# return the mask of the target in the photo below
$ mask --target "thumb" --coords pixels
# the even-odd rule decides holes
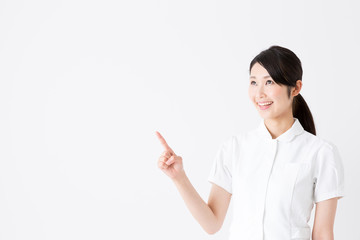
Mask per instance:
[[[175,163],[175,157],[177,156],[171,156],[166,163],[167,165],[171,165],[174,161]]]

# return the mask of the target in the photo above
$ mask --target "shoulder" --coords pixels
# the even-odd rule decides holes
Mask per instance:
[[[336,145],[331,141],[318,136],[304,130],[303,134],[301,134],[304,142],[305,141],[308,144],[312,146],[318,150],[328,150],[333,151],[337,149]]]
[[[234,155],[237,156],[242,152],[246,151],[246,152],[250,151],[254,151],[259,146],[261,138],[256,130],[247,130],[249,131],[238,132],[234,134],[227,140],[228,146],[231,146],[231,149]]]
[[[236,133],[231,135],[227,137],[226,137],[222,144],[222,147],[228,149],[232,149],[236,148],[236,147],[241,145],[241,142],[243,137],[243,133]]]
[[[307,140],[308,147],[309,152],[313,154],[314,158],[314,165],[312,166],[315,166],[320,169],[321,168],[325,165],[342,170],[343,166],[342,165],[342,160],[338,149],[336,145],[331,141],[312,134],[308,132],[304,131],[304,139]]]
[[[230,154],[235,154],[239,152],[239,148],[240,149],[244,142],[244,137],[245,133],[241,132],[236,132],[238,133],[234,133],[231,135],[227,135],[229,136],[225,137],[221,144],[221,146],[219,150]]]

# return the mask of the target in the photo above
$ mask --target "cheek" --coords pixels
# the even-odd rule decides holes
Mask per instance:
[[[282,95],[282,92],[280,88],[274,88],[272,92],[272,95],[276,97],[277,97]]]
[[[287,93],[287,92],[281,89],[273,92],[273,99],[277,101],[278,103],[277,107],[286,109],[290,106],[291,108],[292,104],[291,99],[288,98]]]
[[[283,91],[285,90],[279,87],[275,87],[277,88],[270,89],[272,90],[268,92],[268,95],[272,97],[273,99],[281,100],[285,97],[283,96],[286,96],[286,92]]]
[[[252,100],[253,102],[254,99],[254,95],[255,97],[254,92],[253,90],[249,88],[248,91],[248,95],[251,101]]]

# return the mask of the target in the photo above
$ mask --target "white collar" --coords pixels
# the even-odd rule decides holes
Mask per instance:
[[[290,129],[289,129],[285,132],[275,139],[272,139],[272,137],[270,133],[266,127],[264,121],[264,119],[262,119],[257,129],[258,133],[263,137],[266,139],[272,140],[276,140],[286,142],[290,142],[296,136],[304,132],[304,129],[298,119],[294,117],[295,122],[293,124]]]

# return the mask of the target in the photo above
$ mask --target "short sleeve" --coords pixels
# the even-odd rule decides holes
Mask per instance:
[[[221,187],[227,191],[227,192],[232,193],[232,171],[233,141],[234,136],[232,136],[232,137],[223,142],[223,143],[219,148],[213,161],[213,164],[210,173],[208,177],[208,181],[217,185]]]
[[[341,157],[337,148],[335,145],[329,142],[322,145],[318,153],[316,160],[315,166],[314,189],[314,199],[315,203],[332,198],[337,197],[340,199],[344,196],[344,169]]]

